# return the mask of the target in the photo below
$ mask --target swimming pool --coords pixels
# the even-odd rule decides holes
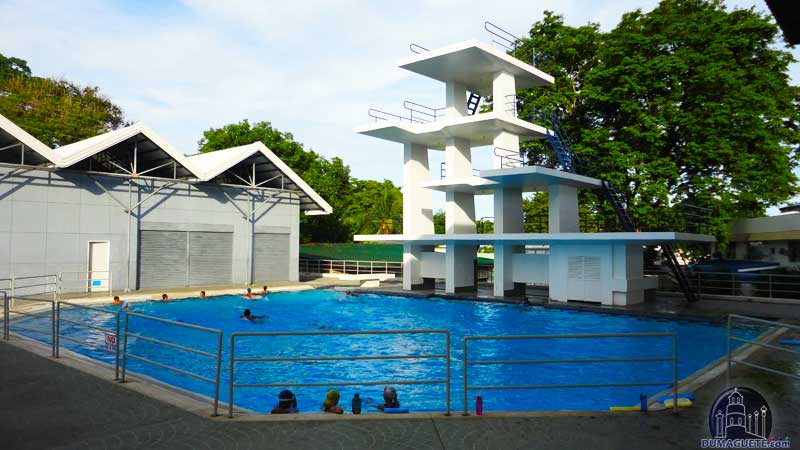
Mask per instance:
[[[266,300],[247,300],[235,295],[167,302],[134,303],[133,309],[139,313],[222,330],[224,337],[221,401],[227,401],[229,338],[231,332],[444,329],[451,332],[451,399],[454,412],[462,409],[462,337],[469,335],[499,335],[676,332],[677,336],[680,378],[688,376],[726,353],[725,327],[705,322],[662,320],[647,318],[484,302],[367,295],[351,297],[335,290],[271,293]],[[374,360],[307,362],[256,362],[236,365],[236,383],[291,383],[431,379],[445,378],[445,362],[433,360]],[[236,357],[288,357],[354,355],[431,354],[443,352],[441,337],[430,335],[297,336],[237,339]],[[671,379],[671,362],[608,363],[469,366],[469,385],[526,385],[633,382]],[[669,357],[672,350],[670,338],[630,339],[470,342],[469,359],[548,359],[636,357]],[[638,404],[639,393],[654,394],[668,386],[644,387],[469,391],[470,410],[474,408],[474,396],[482,395],[486,411],[553,410],[608,410],[609,406]],[[208,334],[130,316],[130,332],[145,335],[215,353],[216,338]],[[131,352],[208,377],[214,378],[215,361],[133,338],[127,343]],[[414,411],[444,411],[444,385],[406,385],[398,387],[400,403]],[[213,385],[131,359],[128,369],[213,398]],[[275,405],[279,388],[236,388],[235,405],[259,412],[267,412]],[[301,412],[317,412],[329,388],[324,387],[293,387]],[[112,316],[80,309],[62,309],[62,317],[101,327],[114,328]],[[104,347],[105,333],[63,324],[61,333],[92,346]],[[340,387],[342,406],[349,410],[350,400],[357,391],[364,398],[381,399],[381,386]],[[62,340],[64,347],[102,361],[114,363],[111,354]],[[244,309],[271,316],[263,322],[251,322],[238,318]],[[759,329],[735,329],[735,335],[752,338],[759,334]],[[47,319],[25,318],[21,321],[42,321],[41,328],[49,328]]]

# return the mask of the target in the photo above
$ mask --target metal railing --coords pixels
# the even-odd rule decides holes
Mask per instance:
[[[215,417],[218,413],[220,380],[222,357],[222,344],[223,334],[221,330],[214,329],[131,312],[127,312],[125,318],[122,351],[122,368],[121,381],[126,382],[127,359],[129,358],[164,369],[169,370],[199,380],[214,384],[213,413]],[[128,351],[128,337],[134,337],[141,340],[181,351],[211,358],[216,360],[216,373],[215,378],[210,378],[166,364],[155,361],[140,355],[135,355]],[[131,317],[154,321],[170,325],[214,334],[218,337],[216,354],[192,348],[155,338],[129,332],[129,322]]]
[[[437,121],[437,120],[446,116],[445,112],[447,108],[433,108],[410,101],[404,101],[403,106],[409,113],[409,119],[413,122],[421,122],[428,123]],[[416,118],[413,113],[418,113]]]
[[[381,273],[402,274],[403,265],[402,262],[381,261],[335,260],[322,260],[301,258],[299,261],[299,272],[304,273],[328,273],[351,274],[370,274]]]
[[[0,291],[4,291],[7,293],[13,308],[15,299],[23,300],[28,296],[52,294],[53,300],[56,300],[59,294],[58,289],[58,274],[49,274],[47,275],[19,276],[12,276],[6,279],[0,279]]]
[[[589,388],[672,385],[675,400],[678,396],[677,342],[675,333],[621,333],[617,334],[573,334],[551,335],[518,335],[496,336],[467,336],[463,338],[463,375],[464,415],[468,415],[468,392],[477,390],[548,389],[573,388]],[[583,363],[652,362],[672,361],[672,381],[653,381],[647,380],[632,382],[607,383],[562,384],[520,385],[504,385],[470,386],[468,382],[468,367],[482,365],[526,365],[556,363],[578,364]],[[583,359],[530,359],[508,360],[468,360],[468,341],[518,340],[573,339],[624,338],[661,338],[670,337],[672,341],[672,355],[668,357],[599,358]],[[673,407],[675,412],[679,411],[677,399]]]
[[[518,99],[516,94],[509,94],[505,96],[505,102],[506,112],[513,114],[514,118],[518,116]]]
[[[446,162],[441,162],[440,165],[440,179],[445,179],[446,177]],[[479,176],[480,174],[480,170],[478,169],[473,168],[472,171],[472,176]]]
[[[414,53],[418,54],[429,51],[430,50],[426,48],[419,45],[415,43],[411,43],[409,46],[410,51]]]
[[[228,417],[233,417],[234,394],[234,388],[241,387],[321,387],[354,386],[401,385],[444,384],[445,388],[446,415],[450,415],[450,333],[446,330],[433,330],[429,329],[415,330],[349,331],[288,332],[250,332],[232,333],[230,337],[229,392],[229,405]],[[386,360],[410,360],[412,359],[443,359],[445,363],[446,374],[444,379],[402,380],[320,382],[310,383],[283,383],[279,382],[265,383],[235,383],[235,364],[253,362],[310,362],[333,361]],[[439,334],[444,335],[445,354],[406,354],[384,355],[338,356],[314,356],[289,358],[281,357],[253,357],[237,358],[235,354],[237,337],[313,336],[350,335],[410,335],[413,334]]]
[[[525,158],[525,154],[520,151],[516,151],[500,147],[494,147],[494,155],[500,158],[500,168],[512,168],[523,167],[526,165]]]
[[[60,357],[61,338],[63,339],[88,348],[96,350],[102,350],[114,354],[115,364],[115,376],[114,380],[120,380],[120,312],[63,301],[58,301],[56,309],[55,358]],[[62,317],[62,304],[72,308],[76,308],[88,311],[92,311],[113,316],[115,320],[115,329],[111,329],[91,324]],[[106,336],[106,346],[102,347],[92,346],[83,341],[73,338],[62,333],[61,323],[67,323],[76,327],[104,332]],[[108,336],[113,336],[113,342],[108,343]],[[114,350],[108,348],[110,343]]]
[[[112,293],[113,277],[112,271],[68,271],[64,272],[59,272],[57,276],[58,284],[57,290],[59,295],[66,292],[71,292],[75,293],[84,292],[103,292]]]
[[[405,121],[412,123],[423,124],[428,122],[416,118],[410,117],[405,117],[395,114],[372,108],[368,109],[368,115],[373,118],[377,123],[379,120],[388,121],[394,120]]]
[[[726,387],[731,388],[730,377],[731,370],[733,364],[738,364],[773,374],[786,376],[800,381],[800,375],[763,366],[759,364],[744,361],[744,358],[738,359],[734,357],[731,344],[733,340],[767,349],[784,352],[798,356],[800,352],[794,349],[781,347],[767,343],[733,336],[731,332],[732,326],[734,321],[747,322],[754,324],[765,325],[770,327],[783,328],[800,331],[800,325],[791,324],[772,321],[734,314],[729,314],[727,322],[727,340],[726,338],[727,349]]]
[[[17,330],[44,335],[49,335],[51,339],[51,353],[54,358],[56,355],[56,301],[49,299],[40,299],[29,297],[18,299],[28,302],[48,303],[51,305],[50,314],[50,319],[51,325],[50,330],[43,328],[36,328],[17,324],[11,321],[11,315],[19,316],[40,318],[44,317],[45,311],[36,312],[24,311],[12,311],[14,297],[3,292],[3,304],[4,326],[3,336],[5,340],[9,340],[12,328]]]

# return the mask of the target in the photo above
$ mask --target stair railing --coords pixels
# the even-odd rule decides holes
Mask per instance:
[[[411,43],[409,46],[410,51],[417,54],[421,54],[422,52],[426,52],[430,50],[426,48],[419,45],[415,43]]]

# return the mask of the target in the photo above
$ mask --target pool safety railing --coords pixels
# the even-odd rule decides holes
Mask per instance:
[[[731,384],[730,377],[733,364],[739,364],[757,370],[767,372],[772,374],[785,376],[796,380],[800,380],[800,375],[768,367],[752,362],[744,361],[746,357],[742,356],[737,358],[733,353],[732,346],[732,342],[735,341],[763,348],[791,354],[798,356],[800,352],[795,349],[787,348],[756,340],[742,338],[732,335],[732,329],[735,322],[746,323],[744,324],[766,326],[772,328],[780,328],[797,331],[796,332],[800,331],[800,325],[772,321],[734,314],[729,314],[727,322],[727,358],[726,381],[726,387],[730,388]]]
[[[300,258],[299,263],[299,273],[315,273],[368,274],[381,273],[402,274],[402,262],[382,261],[337,260],[323,260]]]
[[[412,122],[423,122],[427,123],[434,122],[445,117],[446,117],[446,107],[436,108],[430,107],[406,100],[403,104],[404,108],[409,111],[409,117]]]
[[[525,390],[544,389],[580,388],[626,387],[635,386],[655,386],[670,385],[673,390],[674,398],[678,399],[677,341],[675,333],[619,333],[617,334],[573,334],[551,335],[517,335],[495,336],[467,336],[463,338],[463,400],[464,408],[463,415],[468,415],[468,397],[469,391],[506,390],[520,389]],[[622,363],[633,362],[664,362],[669,360],[672,364],[672,381],[643,380],[632,382],[603,383],[561,384],[518,385],[489,385],[483,386],[469,385],[468,378],[468,367],[484,365],[506,365],[569,364]],[[468,342],[475,341],[526,340],[574,339],[604,339],[607,338],[629,338],[634,339],[657,338],[671,338],[672,344],[672,356],[654,357],[560,359],[481,360],[469,360],[468,355]],[[678,402],[674,401],[673,412],[678,413]]]
[[[56,357],[56,349],[55,345],[56,339],[56,304],[55,300],[30,297],[18,298],[17,300],[26,302],[51,304],[48,312],[45,307],[39,312],[35,307],[25,311],[19,310],[12,310],[14,307],[14,297],[0,290],[3,295],[3,338],[9,341],[11,331],[18,330],[45,336],[50,336],[51,342],[51,356]],[[15,316],[42,318],[46,315],[50,315],[50,329],[42,328],[37,328],[12,322],[11,317],[12,313]]]
[[[445,395],[446,415],[450,415],[450,333],[446,330],[420,329],[406,330],[346,331],[290,332],[250,332],[232,333],[230,337],[229,392],[228,417],[233,418],[234,389],[243,387],[252,388],[260,387],[267,388],[359,386],[445,384]],[[361,381],[356,380],[348,381],[306,383],[286,382],[256,383],[236,383],[235,378],[235,363],[269,362],[313,362],[336,361],[385,360],[415,360],[421,360],[440,359],[444,360],[446,373],[444,379]],[[236,339],[243,337],[253,337],[266,338],[284,336],[330,336],[379,335],[412,335],[433,334],[444,336],[445,353],[423,354],[365,355],[315,356],[308,356],[291,358],[283,357],[236,357]]]
[[[56,321],[55,346],[55,358],[60,357],[61,340],[62,339],[93,350],[100,350],[105,351],[114,355],[115,381],[120,379],[120,311],[113,311],[101,308],[77,304],[64,301],[58,301],[56,308]],[[115,328],[111,329],[83,322],[65,318],[62,315],[63,306],[96,312],[114,317]],[[86,341],[74,338],[63,333],[61,323],[67,323],[76,327],[103,332],[105,336],[105,346],[101,347],[88,344]]]
[[[441,162],[440,165],[440,179],[445,179],[446,177],[446,162]],[[477,169],[473,168],[472,171],[472,176],[480,176],[480,169]]]
[[[121,381],[126,382],[127,362],[128,358],[181,374],[193,378],[210,383],[214,385],[213,416],[218,416],[220,380],[222,357],[222,346],[223,332],[219,330],[165,319],[132,312],[127,312],[125,316],[122,349],[122,358]],[[140,340],[188,353],[199,355],[216,360],[215,378],[210,378],[170,365],[155,361],[140,355],[133,354],[128,349],[128,337],[134,337]],[[130,333],[129,328],[130,317],[158,322],[167,325],[206,332],[217,336],[216,353],[212,353],[136,333]]]
[[[19,276],[12,276],[6,279],[0,279],[0,291],[6,292],[13,308],[15,300],[25,300],[29,297],[38,296],[52,296],[52,300],[56,300],[59,294],[58,289],[58,274],[49,274],[47,275]]]
[[[62,293],[78,293],[99,292],[112,293],[113,277],[112,271],[69,271],[65,272],[59,272],[57,276],[59,298]]]

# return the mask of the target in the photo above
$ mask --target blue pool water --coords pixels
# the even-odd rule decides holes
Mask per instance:
[[[167,302],[134,303],[133,309],[139,313],[219,329],[224,332],[221,401],[227,401],[229,338],[230,332],[432,329],[447,329],[451,332],[452,407],[456,412],[463,407],[462,338],[468,335],[491,335],[674,332],[678,335],[679,377],[684,378],[726,353],[725,328],[714,324],[691,321],[675,321],[482,302],[369,295],[350,297],[340,292],[323,290],[269,294],[268,300],[247,300],[235,295]],[[285,383],[443,379],[446,373],[443,359],[423,359],[306,362],[260,362],[236,363],[236,383]],[[469,367],[469,383],[476,386],[611,383],[672,380],[671,362],[618,362],[582,364],[554,363],[527,365],[481,365]],[[418,354],[444,354],[444,339],[434,335],[337,336],[237,338],[236,357],[291,357]],[[469,360],[551,359],[671,356],[672,347],[670,338],[624,339],[613,338],[470,342]],[[470,391],[470,409],[474,408],[474,397],[481,394],[487,411],[542,410],[608,410],[609,406],[638,404],[639,392],[651,395],[668,386],[645,387]],[[192,355],[132,337],[128,343],[130,352],[212,378],[215,372],[214,361],[199,355]],[[216,336],[130,316],[130,332],[149,336],[215,353]],[[401,404],[413,411],[442,411],[445,407],[444,385],[397,385]],[[127,368],[191,391],[213,397],[213,385],[131,359]],[[236,388],[234,401],[237,406],[266,413],[275,405],[279,388]],[[301,412],[319,411],[327,387],[294,387]],[[62,309],[62,317],[102,327],[114,328],[112,316],[80,309]],[[105,333],[63,324],[62,333],[89,346],[104,347]],[[340,387],[342,406],[349,410],[350,400],[357,391],[364,398],[381,399],[381,386]],[[63,347],[112,364],[113,354],[63,340]],[[271,317],[263,322],[249,322],[238,317],[245,308]],[[759,329],[736,329],[736,336],[755,337]],[[24,318],[21,322],[42,321],[38,326],[50,329],[46,319]],[[32,336],[45,341],[50,337]]]

